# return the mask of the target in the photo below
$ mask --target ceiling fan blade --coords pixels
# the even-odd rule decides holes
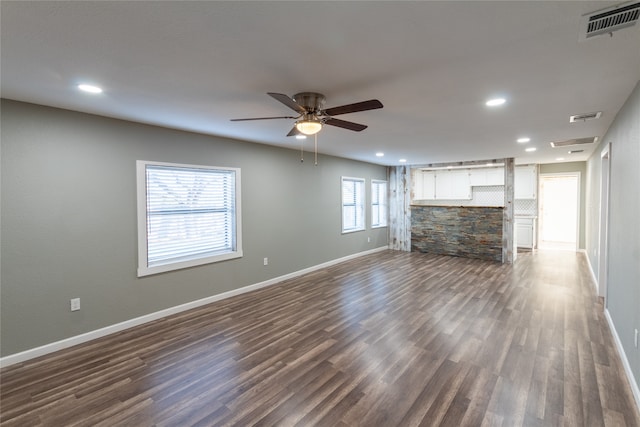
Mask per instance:
[[[332,118],[330,118],[324,121],[325,124],[359,132],[367,128],[368,126],[348,121]]]
[[[295,111],[301,114],[306,113],[305,108],[298,104],[291,98],[285,94],[275,93],[267,93],[268,95],[282,103],[290,108]]]
[[[293,127],[286,136],[288,137],[291,136],[295,136],[301,134],[301,133],[297,128],[295,125]]]
[[[252,118],[248,118],[230,119],[230,121],[245,121],[260,120],[279,119],[296,119],[300,117],[286,116],[278,116],[276,117],[270,117]]]
[[[356,112],[376,109],[383,108],[383,104],[379,100],[373,99],[371,100],[330,108],[325,110],[324,109],[323,113],[329,116],[333,116],[338,115]]]

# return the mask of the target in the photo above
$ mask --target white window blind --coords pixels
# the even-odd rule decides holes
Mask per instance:
[[[365,210],[364,191],[364,179],[354,178],[342,177],[342,232],[348,232],[364,230],[364,214]]]
[[[140,247],[138,276],[198,265],[241,256],[239,240],[239,169],[143,162],[139,162],[138,171],[139,199],[145,198],[139,201],[139,241]],[[140,210],[145,211],[142,216]]]
[[[371,193],[371,227],[383,227],[387,226],[387,181],[372,180]]]

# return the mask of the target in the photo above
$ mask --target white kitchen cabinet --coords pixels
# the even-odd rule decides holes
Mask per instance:
[[[473,186],[500,186],[504,185],[504,168],[492,167],[494,168],[475,168],[469,169],[470,179],[470,184]]]
[[[517,247],[522,248],[534,249],[535,223],[535,219],[531,218],[517,218],[516,216],[515,223],[516,227],[515,227]]]
[[[514,199],[537,199],[537,170],[536,165],[523,165],[515,167],[514,186]]]
[[[472,199],[470,176],[468,170],[445,170],[443,171],[436,171],[435,182],[435,197],[439,200],[468,200]]]
[[[413,175],[414,186],[413,197],[416,200],[435,200],[435,171],[427,171],[417,170]]]
[[[469,170],[464,170],[446,170],[428,171],[418,170],[413,173],[413,200],[470,200],[472,196]]]
[[[504,186],[504,168],[490,168],[486,170],[486,186]]]

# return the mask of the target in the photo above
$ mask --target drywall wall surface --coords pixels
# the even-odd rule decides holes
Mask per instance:
[[[640,81],[619,112],[603,138],[601,143],[589,160],[587,165],[588,177],[587,205],[589,210],[587,232],[587,254],[596,274],[599,263],[598,242],[598,232],[600,203],[601,153],[606,144],[611,144],[610,155],[609,230],[608,283],[606,304],[635,378],[636,384],[640,384],[640,350],[634,346],[634,330],[640,328],[640,166]]]
[[[567,163],[539,164],[539,174],[558,174],[568,172],[580,172],[579,205],[579,218],[578,241],[578,248],[583,249],[585,248],[585,232],[586,210],[586,173],[587,167],[586,162],[565,162]]]
[[[370,200],[370,179],[386,180],[387,167],[320,155],[317,167],[309,160],[301,164],[299,151],[174,130],[19,102],[2,100],[1,132],[2,155],[1,174],[1,273],[2,289],[1,310],[2,356],[13,354],[165,309],[264,281],[347,256],[388,245],[387,228],[370,229],[370,209],[367,205],[367,231],[341,234],[341,175],[366,178],[366,200]],[[243,258],[139,278],[137,269],[136,159],[186,164],[241,168]],[[72,298],[81,298],[81,311],[71,312],[68,301]],[[262,264],[265,257],[269,259],[268,267]]]

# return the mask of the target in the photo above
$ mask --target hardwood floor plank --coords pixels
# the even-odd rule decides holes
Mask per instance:
[[[411,364],[405,365],[400,375],[395,375],[391,372],[395,365],[390,368],[382,378],[383,384],[378,384],[378,393],[371,404],[367,404],[366,400],[362,400],[358,403],[366,413],[361,417],[360,422],[364,425],[399,425],[400,419],[413,403],[439,367],[442,360],[434,359],[432,354],[416,347],[409,350],[415,357],[409,356]]]
[[[429,381],[424,387],[404,416],[398,425],[419,425],[424,420],[432,405],[438,396],[437,391],[441,390],[449,381],[453,380],[455,376],[459,371],[459,364],[445,359],[438,367]]]
[[[461,399],[470,401],[462,419],[457,425],[472,426],[481,425],[483,419],[487,410],[491,395],[486,391],[493,390],[498,379],[497,375],[493,374],[490,370],[471,364],[469,371],[463,382],[457,395]]]
[[[594,293],[584,254],[536,251],[521,255],[515,265],[428,254],[385,251],[328,267],[275,285],[161,319],[84,344],[3,369],[0,373],[0,426],[310,426],[451,426],[458,427],[499,426],[640,426],[640,419],[599,300]]]
[[[457,370],[454,376],[441,387],[435,399],[430,406],[428,411],[422,419],[420,426],[445,425],[451,425],[456,419],[462,417],[468,406],[468,400],[463,398],[456,401],[455,398],[464,379],[470,369],[470,365],[455,363]],[[460,403],[454,406],[454,402]],[[448,413],[449,417],[445,418]]]
[[[320,405],[326,399],[347,381],[347,377],[341,372],[329,368],[326,372],[305,384],[301,384],[293,390],[294,394],[288,399],[283,402],[264,418],[259,421],[259,424],[268,425],[294,425],[302,419],[307,414]]]

